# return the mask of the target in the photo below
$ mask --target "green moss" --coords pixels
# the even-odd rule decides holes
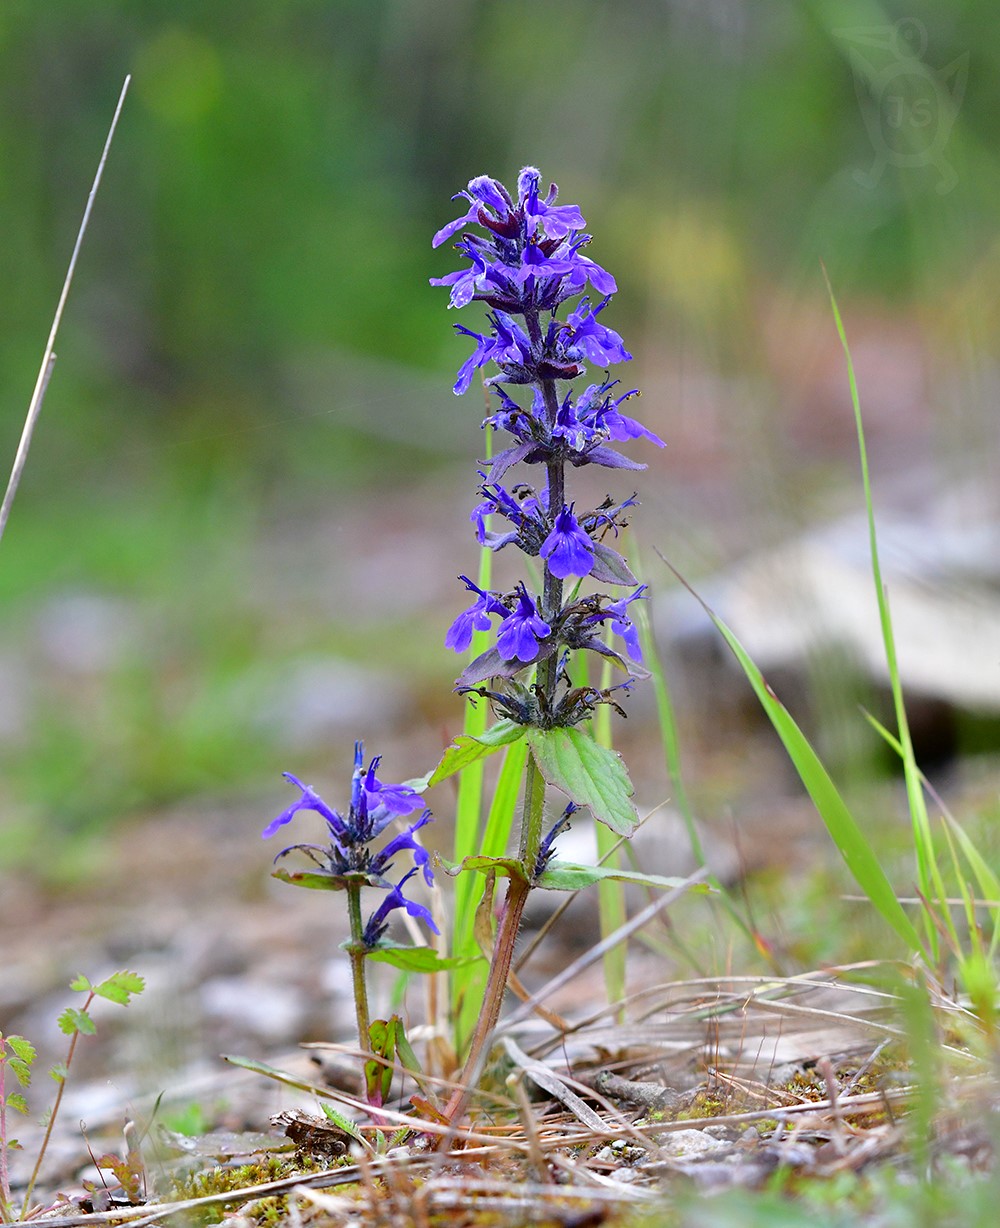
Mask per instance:
[[[675,1115],[675,1120],[699,1120],[727,1115],[733,1109],[714,1091],[702,1090],[697,1093],[690,1104]]]
[[[176,1180],[168,1194],[168,1201],[181,1201],[244,1190],[248,1191],[248,1200],[242,1209],[243,1214],[253,1219],[263,1228],[271,1228],[283,1222],[286,1211],[284,1195],[254,1198],[251,1191],[257,1186],[284,1178],[321,1170],[318,1162],[298,1152],[295,1156],[269,1154],[234,1167],[217,1166]],[[194,1209],[185,1216],[186,1228],[196,1225],[219,1224],[232,1209],[233,1201]]]

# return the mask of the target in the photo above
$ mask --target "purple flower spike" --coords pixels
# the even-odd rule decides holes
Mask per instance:
[[[592,541],[574,516],[571,506],[565,506],[556,517],[554,527],[542,545],[540,551],[541,557],[547,560],[548,568],[553,575],[561,579],[573,576],[582,578],[590,574],[594,566],[594,549]]]
[[[504,661],[519,660],[527,664],[537,657],[539,650],[539,641],[551,635],[551,626],[539,617],[535,602],[528,594],[522,581],[518,588],[518,607],[505,618],[498,631],[497,650]]]
[[[302,810],[311,810],[320,814],[327,822],[335,836],[342,836],[346,829],[346,825],[342,816],[328,806],[312,787],[304,784],[291,773],[285,772],[284,777],[302,791],[302,796],[269,823],[262,833],[262,838],[268,838],[283,826],[290,822],[296,813]]]
[[[396,909],[403,908],[411,916],[424,921],[435,934],[440,933],[428,908],[404,897],[401,890],[404,885],[417,871],[416,868],[410,870],[396,886],[391,887],[384,901],[368,920],[362,938],[364,945],[370,949],[375,947],[387,928],[389,914]]]

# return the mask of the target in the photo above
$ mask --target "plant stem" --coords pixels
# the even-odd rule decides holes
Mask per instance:
[[[503,911],[497,932],[482,1007],[456,1091],[452,1096],[444,1113],[452,1123],[458,1122],[464,1113],[485,1059],[500,1012],[506,988],[522,914],[532,885],[529,877],[537,859],[541,837],[545,783],[533,759],[529,754],[526,768],[520,854],[526,876],[511,876]]]
[[[0,1034],[0,1218],[6,1224],[10,1219],[10,1192],[8,1162],[6,1104],[5,1077],[7,1058],[6,1040]]]
[[[38,1154],[27,1185],[21,1210],[21,1219],[27,1218],[29,1202],[43,1162],[63,1097],[69,1070],[74,1056],[76,1046],[81,1034],[79,1030],[74,1030],[68,1050],[63,1073],[58,1085],[58,1090],[49,1115],[45,1132]],[[81,1015],[87,1013],[96,995],[91,990],[82,1008]]]
[[[453,1124],[463,1116],[484,1062],[501,1009],[523,911],[532,885],[542,839],[545,782],[530,753],[526,767],[521,829],[518,855],[524,876],[511,875],[501,920],[497,932],[482,1006],[459,1081],[460,1085],[449,1101],[446,1114]],[[563,600],[563,581],[545,565],[540,616],[551,623],[561,614]],[[551,517],[557,516],[565,504],[565,460],[557,457],[547,463],[548,512]],[[536,679],[538,691],[553,708],[558,674],[558,657],[553,653],[539,664]],[[550,433],[555,426],[558,414],[558,396],[554,380],[543,379],[537,382],[543,396]],[[540,351],[544,343],[538,312],[525,312],[526,327],[535,349]]]
[[[346,888],[351,932],[351,941],[349,949],[354,997],[360,1049],[366,1053],[372,1052],[369,1032],[370,1020],[364,965],[367,949],[363,940],[363,926],[361,914],[361,884],[349,883]]]

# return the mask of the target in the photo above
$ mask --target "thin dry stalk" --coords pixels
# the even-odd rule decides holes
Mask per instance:
[[[85,234],[124,101],[131,79],[129,74],[124,81],[83,215],[51,326],[35,386],[26,416],[11,473],[0,509],[0,539],[2,539],[13,501],[25,466],[33,432],[38,419],[56,358],[54,346]]]
[[[552,1180],[540,1143],[535,1121],[533,1108],[525,1090],[523,1082],[526,1071],[509,1074],[505,1084],[514,1095],[518,1108],[520,1118],[529,1148],[528,1157],[538,1179],[542,1182],[548,1183]]]

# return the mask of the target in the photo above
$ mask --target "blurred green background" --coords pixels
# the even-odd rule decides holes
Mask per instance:
[[[102,141],[125,73],[134,77],[63,323],[54,378],[0,556],[0,859],[37,862],[37,831],[81,832],[198,792],[272,793],[278,770],[332,762],[345,772],[356,733],[380,750],[419,728],[417,751],[427,757],[461,718],[440,636],[461,601],[451,577],[475,564],[468,523],[483,401],[451,396],[453,372],[467,351],[429,278],[456,268],[449,248],[431,251],[430,235],[459,211],[448,198],[479,172],[512,182],[522,164],[537,164],[587,216],[595,257],[619,278],[613,321],[634,351],[644,419],[671,443],[643,478],[643,536],[697,574],[803,522],[825,505],[852,464],[847,390],[818,267],[825,261],[853,336],[875,455],[888,466],[933,461],[962,473],[994,471],[1000,43],[993,4],[698,0],[386,0],[2,2],[0,25],[0,445],[11,460]],[[411,757],[393,777],[426,769]]]

